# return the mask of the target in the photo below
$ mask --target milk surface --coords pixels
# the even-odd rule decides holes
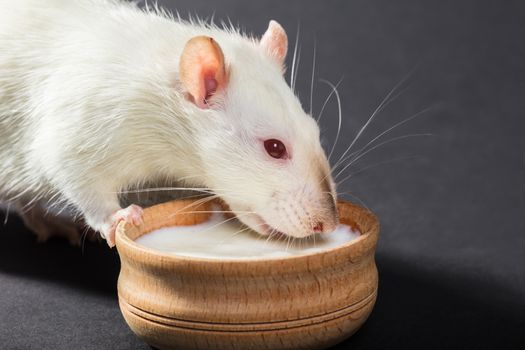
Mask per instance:
[[[352,230],[348,225],[340,224],[334,232],[301,239],[284,237],[279,238],[263,236],[242,226],[236,219],[227,220],[222,213],[213,213],[208,221],[196,225],[167,227],[152,232],[139,237],[135,242],[149,248],[176,255],[190,257],[225,259],[239,259],[282,257],[295,256],[324,250],[342,245],[359,237],[360,233]]]

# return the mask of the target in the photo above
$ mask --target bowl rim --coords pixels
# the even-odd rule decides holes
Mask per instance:
[[[359,237],[340,245],[317,251],[296,255],[280,257],[216,258],[211,258],[187,256],[164,252],[147,247],[137,243],[126,234],[126,228],[131,225],[129,223],[122,221],[118,224],[115,235],[116,243],[116,247],[119,255],[130,253],[139,253],[149,261],[156,259],[160,262],[191,264],[191,263],[200,264],[204,263],[221,266],[225,264],[234,265],[259,264],[281,262],[289,262],[296,263],[301,260],[306,260],[328,254],[350,250],[361,245],[370,244],[375,248],[378,240],[380,225],[378,218],[372,211],[352,202],[346,200],[338,199],[337,204],[348,205],[368,218],[372,223],[371,228],[365,232],[360,232]],[[173,201],[162,203],[146,208],[145,211],[151,211]]]

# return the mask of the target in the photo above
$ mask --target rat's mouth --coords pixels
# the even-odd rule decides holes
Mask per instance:
[[[257,214],[253,214],[253,217],[256,223],[253,226],[249,224],[247,225],[249,226],[257,232],[270,236],[275,237],[288,236],[287,234],[283,232],[278,230],[272,226],[267,223],[261,216]]]
[[[284,237],[293,237],[293,236],[279,230],[267,223],[265,219],[260,215],[254,212],[253,209],[248,207],[249,208],[244,209],[250,214],[246,215],[237,215],[234,210],[232,213],[236,216],[239,221],[261,235],[270,236],[279,238]],[[228,211],[232,207],[225,201],[223,202],[227,205]]]

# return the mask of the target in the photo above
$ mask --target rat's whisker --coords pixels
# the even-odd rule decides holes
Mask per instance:
[[[270,231],[270,234],[269,232],[267,239],[266,237],[265,246],[271,241],[271,240],[273,233],[274,235],[275,230],[273,227]]]
[[[199,195],[184,196],[180,199],[186,199],[197,198],[203,196],[210,196],[208,195],[217,196],[222,196],[227,195],[242,201],[245,193],[228,190],[223,190],[219,189],[213,190],[205,188],[197,188],[175,187],[156,187],[158,188],[153,188],[130,190],[123,190],[115,193],[122,194],[126,194],[149,193],[153,192],[174,191],[178,190],[183,191],[187,190],[199,192]],[[254,192],[255,194],[259,194],[258,192]]]
[[[297,57],[296,64],[296,68],[294,73],[293,84],[293,88],[292,88],[295,92],[295,88],[298,74],[298,70],[301,57],[301,45],[299,44]]]
[[[235,211],[221,210],[216,210],[218,211],[212,210],[205,210],[203,211],[197,210],[193,211],[184,211],[184,214],[216,214],[214,213],[223,214],[229,214],[244,213],[248,213],[255,214],[255,212],[251,211],[239,211],[233,212]]]
[[[337,92],[337,87],[330,82],[326,80],[320,80],[323,82],[329,85],[332,89],[335,94],[337,102],[338,108],[338,127],[337,134],[330,152],[328,156],[329,161],[334,151],[338,141],[340,135],[342,119],[342,112],[340,96],[338,90]]]
[[[374,119],[378,113],[379,113],[383,110],[385,106],[392,102],[395,99],[390,99],[392,95],[396,92],[397,89],[401,86],[409,79],[412,74],[414,70],[412,70],[395,85],[385,97],[381,102],[378,107],[374,110],[372,114],[362,127],[360,129],[350,144],[340,157],[336,164],[344,158],[358,140],[365,130],[370,124]]]
[[[293,91],[295,91],[295,82],[297,58],[298,49],[298,45],[300,34],[300,25],[298,22],[297,28],[296,37],[295,41],[293,57],[292,61],[292,65],[290,73],[290,86]]]
[[[172,214],[167,217],[170,218],[177,215],[178,214],[185,211],[186,209],[200,205],[214,200],[219,196],[211,196],[198,200],[194,201],[180,209],[179,209]]]
[[[246,231],[253,230],[251,227],[247,226],[245,228],[236,232],[229,237],[232,238],[237,235],[241,233]],[[257,239],[259,242],[262,236],[263,238],[263,235],[257,234]],[[262,223],[254,226],[257,228],[266,224]],[[267,239],[264,244],[265,244],[265,247],[267,243]]]
[[[230,239],[242,233],[250,230],[252,228],[248,227],[246,227],[242,229],[235,232],[229,236]],[[225,242],[224,240],[219,243],[223,243]]]
[[[196,175],[190,175],[178,178],[177,179],[176,181],[178,182],[180,181],[184,181],[188,179],[193,178],[201,177],[203,175],[199,174],[194,174]]]
[[[203,188],[205,187],[200,188],[182,187],[156,187],[152,188],[138,189],[122,190],[114,192],[108,192],[111,193],[123,194],[138,193],[156,192],[165,191],[172,191],[176,190],[187,191],[194,191],[206,193],[210,193],[212,191],[208,188]]]
[[[232,191],[228,190],[218,189],[213,189],[202,187],[198,188],[190,187],[151,187],[153,188],[136,189],[122,190],[114,192],[110,192],[108,193],[128,194],[148,192],[174,191],[192,191],[201,192],[205,194],[212,194],[221,192],[229,194],[232,193],[236,193]],[[243,192],[236,192],[240,194]]]
[[[337,186],[341,185],[349,179],[357,175],[366,171],[367,170],[383,165],[409,159],[421,159],[425,157],[419,156],[403,156],[405,157],[401,157],[375,163],[373,164],[360,169],[350,174],[341,180],[337,182]]]
[[[89,233],[89,227],[85,226],[82,234],[81,235],[81,253],[83,256],[85,249],[84,250],[85,245],[85,242],[87,237]]]
[[[379,134],[358,150],[349,154],[340,160],[331,170],[335,170],[339,166],[346,160],[355,155],[357,155],[383,136],[387,134],[398,127],[418,117],[431,110],[434,106],[430,106],[416,113],[411,116],[396,123],[392,126],[385,130]]]
[[[282,236],[279,231],[275,228],[272,228],[270,233],[273,239],[274,237],[275,239],[274,241],[278,244],[282,237]]]
[[[286,253],[288,251],[291,239],[291,236],[287,236],[286,241],[286,245],[285,249]]]
[[[5,226],[7,224],[10,212],[11,203],[7,203],[7,207],[5,211],[5,216],[3,224]]]
[[[228,222],[234,220],[239,218],[237,217],[243,217],[253,213],[247,213],[247,214],[231,217],[217,223],[209,227],[208,227],[204,230],[200,231],[200,233],[204,233],[209,231],[215,228]]]
[[[315,73],[316,61],[316,41],[314,38],[313,55],[312,72],[311,77],[310,96],[310,109],[309,114],[312,115],[313,111],[313,102],[314,82]]]
[[[415,137],[432,136],[432,134],[428,133],[423,133],[421,134],[410,134],[392,138],[377,144],[363,152],[353,159],[335,175],[335,179],[336,178],[341,175],[344,171],[357,161],[367,154],[376,149],[383,146],[396,141],[409,138]]]
[[[337,194],[342,196],[345,195],[346,195],[356,199],[359,203],[359,204],[365,208],[369,211],[371,211],[369,207],[367,206],[363,200],[354,194],[349,191],[345,192],[341,192]]]
[[[319,114],[316,120],[318,124],[319,122],[322,117],[327,104],[331,98],[335,93],[336,89],[335,91],[332,87],[331,91],[325,100],[323,104]],[[330,87],[333,86],[337,89],[343,80],[343,77],[341,77],[339,81],[334,85],[329,83]]]

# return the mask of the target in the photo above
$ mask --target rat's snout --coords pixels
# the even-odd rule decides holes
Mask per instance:
[[[321,207],[323,207],[322,212],[317,219],[313,221],[312,226],[312,232],[316,234],[330,233],[336,229],[339,222],[338,214],[336,206],[331,196],[325,200],[326,204]]]
[[[273,196],[271,204],[258,210],[256,215],[241,217],[241,220],[253,229],[258,232],[265,235],[271,235],[277,233],[297,238],[303,238],[315,234],[322,234],[329,233],[335,230],[339,224],[339,220],[336,203],[331,192],[321,194],[317,191],[306,193],[301,190],[299,197],[285,193]]]
[[[281,217],[277,224],[280,231],[294,237],[306,237],[315,234],[326,234],[334,231],[338,227],[339,219],[336,204],[334,198],[330,192],[326,192],[323,194],[312,194],[290,204],[290,209],[283,211],[289,214],[285,217]]]

